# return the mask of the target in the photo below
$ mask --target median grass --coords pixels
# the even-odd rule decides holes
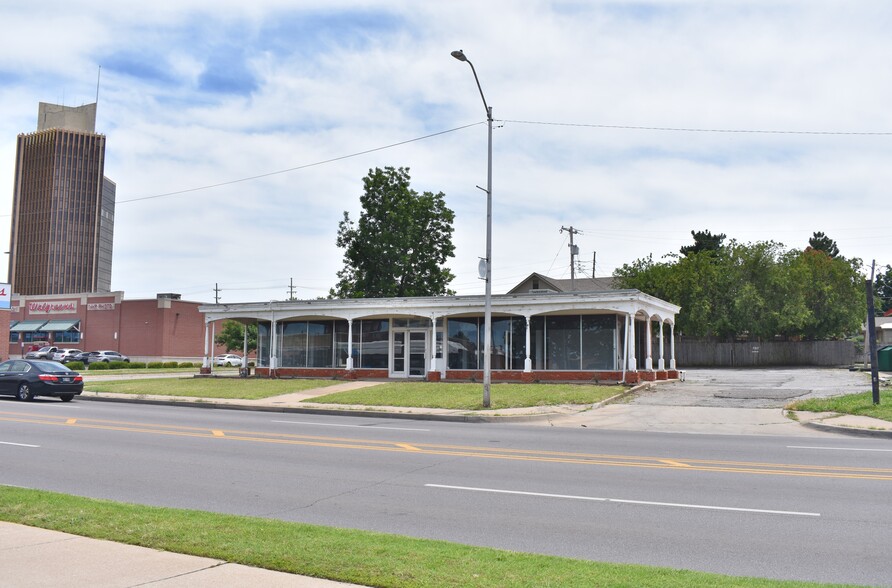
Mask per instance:
[[[514,552],[385,534],[189,510],[141,506],[0,485],[0,520],[162,550],[212,558],[239,564],[369,586],[390,587],[581,587],[698,588],[732,587],[751,588],[814,587],[820,584],[733,577],[635,565],[610,564]]]
[[[85,391],[143,395],[175,396],[217,399],[257,399],[330,386],[341,383],[335,380],[238,378],[160,378],[90,381],[85,384]],[[369,387],[319,396],[306,400],[313,403],[434,408],[465,410],[482,410],[482,383],[388,382]],[[626,387],[589,384],[514,384],[500,383],[491,386],[491,409],[499,409],[568,404],[584,405],[599,402],[623,392]]]
[[[391,382],[370,387],[334,393],[310,399],[306,402],[373,406],[387,406],[477,410],[482,409],[482,384],[429,382]],[[620,386],[603,386],[591,384],[502,384],[492,384],[490,392],[491,409],[500,409],[569,404],[583,405],[596,403],[621,393],[627,388]]]
[[[245,399],[259,399],[334,385],[340,382],[329,380],[273,380],[253,378],[248,379],[228,378],[224,379],[212,378],[169,378],[159,378],[85,382],[85,391],[141,395],[178,396],[200,398]]]
[[[868,392],[828,398],[819,398],[800,400],[787,405],[787,410],[818,412],[832,412],[872,417],[892,422],[892,390],[881,390],[880,395],[880,404],[874,405],[872,399],[872,392]]]

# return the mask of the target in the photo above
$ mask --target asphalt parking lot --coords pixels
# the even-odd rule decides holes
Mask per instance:
[[[800,413],[800,420],[793,420],[786,415],[783,407],[794,400],[812,397],[824,397],[861,392],[871,389],[869,374],[837,368],[787,368],[755,369],[690,369],[684,371],[684,380],[651,385],[617,401],[593,410],[557,418],[541,423],[550,426],[697,434],[782,435],[812,437],[838,434],[803,427],[802,423],[810,419],[826,416],[819,413]]]
[[[816,397],[824,397],[861,392],[871,389],[869,373],[838,368],[753,368],[749,369],[697,369],[685,370],[685,380],[658,385],[634,395],[627,403],[634,405],[710,407],[725,408],[781,408],[795,400]]]

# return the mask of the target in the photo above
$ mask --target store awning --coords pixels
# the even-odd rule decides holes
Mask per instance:
[[[40,330],[40,326],[41,327],[48,322],[45,320],[26,320],[18,323],[10,328],[10,332],[31,332]]]
[[[79,325],[79,320],[69,320],[51,320],[37,330],[42,332],[61,331],[67,331]]]

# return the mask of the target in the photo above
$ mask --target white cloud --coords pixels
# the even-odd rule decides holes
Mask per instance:
[[[38,101],[78,104],[94,100],[97,67],[102,65],[98,130],[108,135],[108,175],[119,184],[113,286],[135,297],[176,290],[193,299],[212,300],[214,284],[220,284],[225,301],[283,298],[292,277],[302,298],[323,295],[334,283],[342,259],[334,238],[343,210],[357,216],[362,177],[374,166],[410,166],[415,190],[443,191],[456,214],[455,288],[461,293],[483,292],[475,267],[484,250],[485,197],[475,186],[486,183],[486,127],[482,125],[386,150],[237,183],[146,200],[133,199],[219,184],[329,160],[485,119],[470,67],[449,57],[450,50],[463,49],[474,64],[496,119],[582,124],[756,130],[891,132],[892,83],[885,75],[892,7],[884,2],[613,2],[313,2],[180,0],[135,6],[102,2],[44,2],[0,7],[9,34],[0,40],[0,96],[7,114],[0,122],[0,207],[10,211],[16,134],[34,130]],[[494,134],[494,291],[504,291],[533,270],[569,274],[563,225],[584,229],[577,239],[584,262],[597,250],[599,276],[652,252],[657,258],[691,241],[690,230],[708,229],[742,241],[773,240],[801,248],[815,230],[837,239],[843,254],[892,263],[892,232],[886,229],[892,136],[672,132],[498,122]],[[8,230],[8,216],[0,218],[0,235]]]

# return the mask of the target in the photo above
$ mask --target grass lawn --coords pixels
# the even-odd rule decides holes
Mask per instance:
[[[203,398],[249,399],[258,399],[334,385],[340,383],[333,380],[278,379],[274,380],[254,378],[187,378],[155,378],[93,382],[85,382],[85,392],[102,392],[141,395],[177,396]]]
[[[872,401],[872,392],[848,395],[830,398],[801,400],[787,405],[787,410],[796,410],[816,412],[833,412],[872,417],[885,420],[892,421],[892,390],[880,390],[880,405],[874,405]]]
[[[634,565],[609,564],[467,546],[459,544],[376,533],[196,511],[141,506],[0,485],[0,520],[168,551],[213,558],[251,566],[369,586],[392,587],[541,587],[546,586],[579,587],[694,588],[719,587],[768,588],[820,586],[812,583],[752,579]]]
[[[429,382],[391,382],[371,387],[335,393],[310,399],[305,402],[375,406],[388,406],[478,410],[482,409],[482,384]],[[490,391],[491,409],[499,409],[567,404],[591,404],[619,394],[627,388],[620,386],[605,386],[590,384],[517,384],[501,383],[492,385]]]

